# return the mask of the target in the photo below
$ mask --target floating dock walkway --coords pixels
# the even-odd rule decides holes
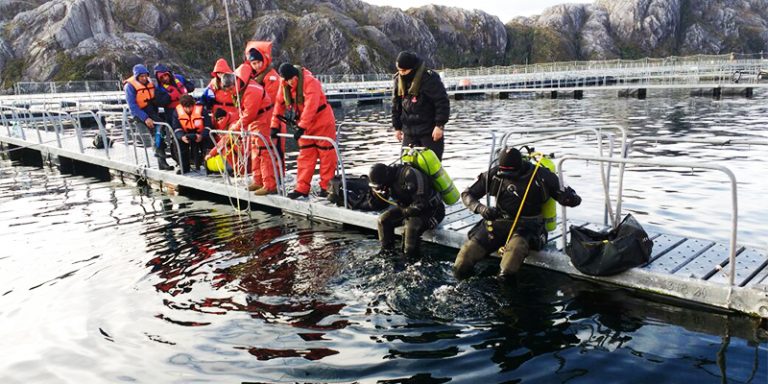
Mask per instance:
[[[621,213],[623,172],[626,165],[641,166],[699,168],[723,173],[731,183],[733,216],[730,242],[726,244],[662,233],[650,233],[654,245],[651,260],[648,264],[611,277],[596,277],[583,275],[573,267],[563,251],[567,236],[563,236],[569,225],[585,226],[594,229],[604,229],[607,223],[578,223],[567,219],[566,209],[561,207],[558,228],[550,234],[549,243],[543,251],[533,253],[525,260],[527,264],[584,278],[743,313],[768,319],[768,254],[765,250],[738,245],[736,237],[737,209],[736,179],[727,168],[714,165],[634,160],[628,156],[633,143],[645,139],[656,142],[664,142],[663,137],[628,139],[625,132],[616,126],[603,129],[536,129],[537,139],[511,143],[513,133],[523,133],[518,130],[511,130],[501,137],[500,145],[518,145],[576,134],[594,134],[601,155],[604,137],[621,139],[622,155],[617,157],[564,156],[558,160],[558,169],[563,179],[565,165],[576,159],[610,164],[620,168],[616,204],[614,209],[605,184],[607,217],[617,223]],[[285,184],[280,187],[279,195],[257,196],[247,192],[243,180],[194,172],[182,175],[171,171],[159,171],[155,160],[141,143],[125,112],[106,110],[95,111],[90,109],[69,112],[47,108],[4,106],[0,105],[0,143],[15,153],[33,151],[44,159],[54,160],[64,169],[84,163],[106,168],[139,178],[158,182],[162,185],[194,189],[306,216],[371,229],[377,229],[377,214],[346,209],[314,196],[300,201],[284,198]],[[482,218],[467,211],[460,202],[446,208],[446,216],[439,228],[425,233],[423,240],[458,249],[467,237],[467,232]],[[94,135],[110,136],[114,141],[114,147],[103,149],[89,147]],[[714,145],[743,144],[739,140],[719,139],[697,141]],[[99,129],[83,129],[81,116],[93,117]],[[339,153],[339,171],[343,174],[344,158]],[[768,142],[748,142],[763,145]]]

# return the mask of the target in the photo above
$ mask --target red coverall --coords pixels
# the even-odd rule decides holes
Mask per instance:
[[[272,62],[272,42],[268,41],[252,41],[248,42],[245,48],[245,52],[246,62],[250,49],[257,49],[263,58],[262,65],[260,72],[253,70],[251,76],[256,82],[263,86],[273,103],[276,99],[280,85],[280,78],[276,70],[271,66]],[[285,151],[285,138],[279,138],[273,141],[279,142],[278,149],[280,151],[278,155],[282,163],[282,168],[285,169],[285,161],[284,157]],[[270,127],[279,127],[281,133],[286,133],[286,128],[284,123],[277,125],[270,125]],[[254,181],[258,183],[258,179],[254,177]],[[260,149],[264,150],[263,145]],[[268,168],[272,169],[271,164]],[[269,135],[265,135],[267,138]]]
[[[230,130],[237,131],[248,130],[252,132],[260,132],[264,137],[269,138],[270,130],[269,125],[272,106],[272,102],[263,87],[251,79],[251,67],[247,64],[241,64],[235,71],[235,75],[245,87],[239,90],[239,119],[230,125]],[[251,152],[251,171],[253,175],[253,182],[270,190],[276,190],[276,183],[271,161],[265,145],[258,139],[253,137],[249,140]]]
[[[221,130],[225,130],[227,126],[218,126],[215,117],[214,119],[215,113],[218,109],[223,109],[229,113],[237,115],[237,108],[234,103],[231,92],[225,91],[223,90],[218,77],[218,74],[231,73],[233,72],[224,58],[216,61],[213,71],[211,73],[212,78],[208,86],[214,94],[215,100],[213,107],[211,109],[211,120],[214,129]]]
[[[287,108],[293,108],[297,113],[298,117],[297,126],[306,130],[304,135],[313,136],[321,136],[336,140],[336,133],[335,118],[331,107],[327,102],[326,97],[322,90],[321,84],[308,69],[301,68],[300,74],[296,77],[296,81],[302,81],[303,104],[296,103],[296,90],[286,85],[286,81],[281,80],[281,85],[276,99],[271,126],[278,126],[279,122],[278,116],[284,115]],[[310,190],[310,183],[318,158],[320,162],[320,187],[326,191],[330,181],[334,175],[337,163],[337,155],[332,145],[326,141],[302,138],[298,140],[299,154],[297,161],[297,183],[295,189],[299,193],[308,194]],[[286,103],[286,90],[289,95],[290,103]]]

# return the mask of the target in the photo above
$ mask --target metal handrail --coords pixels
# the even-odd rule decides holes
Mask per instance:
[[[732,288],[735,280],[735,261],[737,246],[738,207],[737,198],[737,187],[736,178],[733,172],[726,167],[712,164],[704,164],[688,162],[668,161],[657,161],[609,158],[589,156],[573,156],[567,155],[560,158],[557,164],[557,169],[561,184],[561,188],[565,185],[565,181],[563,171],[563,163],[568,160],[580,160],[613,163],[637,165],[642,166],[712,170],[724,173],[729,179],[731,186],[731,199],[732,209],[729,260],[730,267],[729,282]],[[562,232],[563,234],[561,242],[564,250],[566,249],[567,241],[567,224],[566,207],[561,204],[562,218]],[[623,175],[620,175],[618,195],[623,196]],[[617,215],[621,214],[617,208]],[[729,293],[729,303],[730,301],[730,291]]]
[[[97,124],[99,131],[99,133],[102,137],[104,143],[104,147],[107,159],[110,159],[110,154],[108,142],[108,138],[104,127],[96,113],[90,110],[78,110],[80,111],[71,112],[69,117],[76,116],[87,115],[91,115],[94,119]],[[79,118],[76,119],[76,125],[81,128],[80,133],[82,135],[82,128],[81,123]],[[80,141],[82,137],[78,137],[78,141]],[[80,147],[82,148],[82,143],[80,143]]]
[[[62,148],[62,144],[60,135],[60,131],[54,123],[53,118],[50,112],[46,110],[42,110],[38,112],[42,112],[47,119],[50,122],[56,136],[56,140],[57,142],[58,148]],[[61,129],[62,132],[63,130],[63,126],[61,125],[60,118],[59,119],[59,126]],[[47,129],[47,124],[45,126],[46,130],[46,134],[48,132]]]
[[[286,192],[284,176],[284,172],[282,168],[282,159],[278,156],[279,153],[276,145],[271,140],[267,140],[266,137],[257,131],[242,131],[220,130],[210,130],[211,134],[229,135],[235,135],[245,137],[243,145],[245,146],[244,156],[249,156],[250,146],[250,137],[254,136],[266,143],[270,143],[266,147],[268,155],[272,164],[273,172],[276,182],[278,191],[281,196],[285,196]],[[212,135],[210,137],[215,147],[217,144]],[[226,159],[222,153],[222,160],[226,163]],[[219,150],[220,153],[223,151]]]
[[[344,191],[344,207],[349,209],[347,194],[348,194],[346,180],[346,176],[344,167],[343,156],[340,150],[336,141],[328,137],[320,136],[304,135],[300,138],[311,140],[319,140],[328,142],[332,145],[337,154],[337,168],[340,169],[342,178],[342,187]],[[280,137],[291,138],[294,135],[281,133],[277,135]]]
[[[727,145],[768,145],[768,140],[733,138],[724,137],[710,138],[672,138],[652,136],[638,136],[627,141],[624,146],[622,158],[628,158],[631,151],[635,143],[640,142],[682,143],[703,144],[718,145],[722,146]],[[621,211],[623,196],[619,195],[617,202],[617,214],[616,219],[620,219],[619,212]],[[625,164],[621,164],[619,170],[620,180],[623,180],[623,175],[625,168]],[[622,188],[620,183],[620,188]]]
[[[155,121],[153,125],[158,125],[162,127],[168,131],[177,150],[177,159],[174,159],[180,167],[182,167],[181,162],[181,149],[178,140],[175,135],[172,127],[168,123]],[[163,152],[162,156],[165,156],[164,150]]]
[[[107,118],[119,116],[121,117],[122,121],[121,120],[122,127],[125,127],[127,123],[127,117],[125,111],[121,112],[111,111],[104,111],[100,110],[95,113],[99,117],[99,121],[101,117]],[[122,129],[123,139],[126,146],[128,145],[128,140],[127,131],[124,129]]]
[[[627,135],[626,130],[622,127],[614,125],[610,125],[605,127],[565,128],[553,127],[536,129],[535,132],[539,133],[554,132],[557,134],[537,138],[534,140],[526,140],[525,143],[531,143],[584,133],[591,132],[596,136],[599,156],[603,156],[603,143],[602,138],[603,134],[603,129],[610,130],[618,130],[621,134],[622,149],[627,139]],[[614,219],[613,211],[610,198],[610,172],[606,172],[604,165],[600,164],[601,181],[603,185],[605,214],[604,215],[604,224],[607,225],[608,218],[610,218],[612,226],[618,225],[618,219]],[[533,133],[533,130],[524,128],[514,128],[506,131],[502,137],[500,147],[502,148],[509,147],[508,142],[512,134],[519,133]],[[612,134],[608,133],[611,145],[609,152],[609,157],[613,157],[613,138]],[[492,156],[490,166],[493,162],[493,153]]]
[[[20,117],[19,113],[21,112],[25,112],[26,110],[22,108],[16,107],[10,107],[11,112],[14,120],[17,122],[17,127],[18,125],[21,129],[21,133],[22,139],[26,141],[26,137],[25,126],[22,126],[22,123],[26,121],[26,119],[21,117]]]

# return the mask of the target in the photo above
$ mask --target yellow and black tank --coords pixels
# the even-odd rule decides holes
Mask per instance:
[[[547,231],[552,231],[557,227],[556,202],[552,197],[549,197],[542,205],[541,213],[544,220]],[[555,165],[550,157],[551,157],[538,152],[536,152],[527,156],[526,157],[534,164],[540,160],[540,165],[548,169],[553,173],[556,173]]]
[[[430,176],[433,186],[440,194],[445,204],[451,205],[457,202],[460,197],[459,191],[441,164],[436,154],[431,149],[420,147],[407,147],[403,149],[401,158],[403,162],[411,165]]]

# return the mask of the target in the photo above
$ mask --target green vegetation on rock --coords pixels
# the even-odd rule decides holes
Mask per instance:
[[[86,69],[87,64],[96,56],[81,56],[73,58],[63,52],[59,52],[56,57],[56,61],[59,66],[59,69],[51,80],[54,81],[68,81],[91,80]]]
[[[23,69],[25,68],[26,64],[24,59],[11,59],[5,62],[5,66],[0,76],[1,87],[0,88],[5,89],[12,88],[15,82],[19,81],[22,77]]]

